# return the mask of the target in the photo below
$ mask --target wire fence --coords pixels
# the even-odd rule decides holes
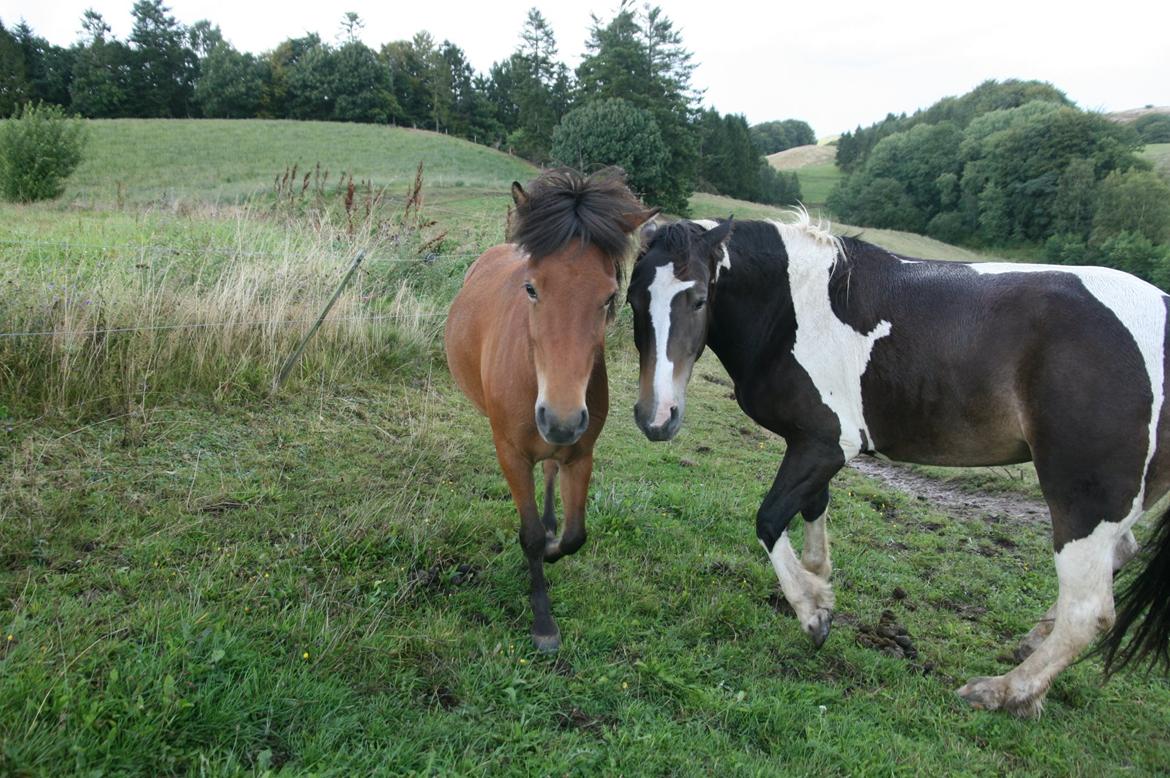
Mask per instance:
[[[296,252],[269,252],[245,251],[230,247],[178,247],[161,244],[146,244],[126,243],[120,244],[11,239],[0,239],[0,246],[53,248],[98,251],[121,251],[139,253],[157,252],[161,254],[202,256],[222,256],[252,258],[285,258]],[[395,255],[370,254],[368,259],[380,262],[429,263],[443,259],[463,259],[478,257],[481,252],[431,252],[417,257],[406,257]]]

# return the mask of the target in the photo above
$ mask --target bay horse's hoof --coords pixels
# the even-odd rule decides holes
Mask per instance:
[[[818,649],[824,644],[830,632],[833,617],[831,610],[820,608],[814,614],[808,623],[804,625],[805,631],[809,634],[813,641],[814,647]]]
[[[539,652],[547,654],[552,654],[557,652],[561,645],[560,632],[549,635],[541,635],[534,633],[532,635],[533,643],[535,647]]]

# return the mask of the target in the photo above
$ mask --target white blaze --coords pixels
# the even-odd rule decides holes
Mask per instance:
[[[651,424],[657,428],[669,421],[671,405],[675,405],[674,366],[668,355],[672,302],[678,294],[694,286],[695,281],[683,281],[675,277],[672,264],[668,263],[657,268],[653,282],[649,285],[651,323],[654,331],[656,354],[654,377],[654,395],[655,411]]]

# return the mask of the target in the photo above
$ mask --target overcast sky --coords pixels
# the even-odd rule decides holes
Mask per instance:
[[[963,4],[921,0],[804,2],[661,2],[699,64],[692,81],[705,92],[705,103],[725,113],[743,113],[751,123],[794,117],[808,121],[821,137],[872,122],[891,112],[913,111],[947,95],[961,94],[988,78],[1030,78],[1052,81],[1082,107],[1110,111],[1170,102],[1170,3],[1165,0],[1121,0],[1092,4],[997,0]],[[219,0],[173,0],[168,4],[181,24],[210,18],[237,48],[259,53],[287,38],[317,31],[325,40],[335,40],[343,10],[355,10],[366,23],[362,38],[373,47],[426,30],[461,47],[481,73],[514,50],[528,7],[539,7],[554,29],[563,60],[572,68],[581,60],[592,12],[608,20],[618,5],[616,0],[597,0],[593,3],[540,3],[533,0],[501,0],[396,2],[349,0],[337,4],[294,0],[278,3]],[[24,18],[36,33],[61,46],[76,41],[84,8],[100,11],[120,39],[129,36],[133,0],[6,0],[0,14],[6,28]]]

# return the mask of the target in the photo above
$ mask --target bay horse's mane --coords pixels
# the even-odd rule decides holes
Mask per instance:
[[[511,239],[536,260],[561,252],[576,240],[583,246],[593,245],[612,261],[620,285],[623,273],[623,262],[630,248],[629,225],[631,218],[644,211],[644,207],[626,185],[624,171],[617,167],[608,167],[586,176],[571,168],[559,168],[545,171],[528,186],[527,198],[514,207]]]

